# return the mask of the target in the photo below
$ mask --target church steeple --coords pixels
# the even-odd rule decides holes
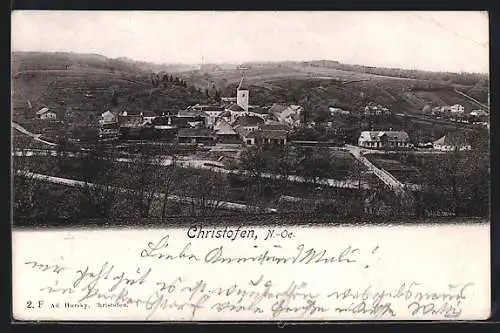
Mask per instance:
[[[237,90],[248,90],[248,87],[246,83],[245,76],[243,76],[240,81],[239,86],[238,84]]]
[[[245,76],[243,75],[237,88],[237,104],[241,107],[246,111],[248,111],[249,101],[249,91],[245,81]]]

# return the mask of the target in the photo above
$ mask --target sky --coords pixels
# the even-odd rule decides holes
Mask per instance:
[[[212,11],[13,11],[12,16],[12,51],[56,51],[100,54],[111,58],[126,57],[136,60],[158,63],[182,63],[191,64],[210,63],[239,63],[257,61],[284,61],[333,60],[348,64],[455,72],[489,72],[489,25],[487,12],[471,11],[436,11],[432,12],[414,11],[403,12],[389,11],[268,11],[262,12]]]

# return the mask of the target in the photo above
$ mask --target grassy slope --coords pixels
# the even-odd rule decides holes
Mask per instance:
[[[54,109],[97,114],[107,107],[111,99],[111,90],[113,86],[118,87],[120,108],[127,104],[133,108],[149,109],[158,112],[167,109],[179,108],[204,100],[193,88],[170,86],[163,89],[151,90],[149,76],[150,70],[171,69],[173,73],[178,70],[186,70],[177,75],[195,87],[204,89],[214,84],[226,95],[234,95],[236,86],[242,75],[242,71],[232,66],[209,67],[203,71],[193,70],[188,67],[181,67],[134,62],[126,59],[118,60],[95,55],[86,55],[62,53],[47,53],[26,52],[13,54],[13,103],[15,116],[27,111],[27,100],[31,101],[36,110],[45,105]],[[432,91],[419,89],[433,83],[428,80],[380,75],[363,72],[356,67],[339,66],[321,62],[304,63],[295,62],[252,64],[245,74],[250,86],[251,104],[268,104],[281,101],[289,102],[298,97],[309,96],[321,101],[322,106],[335,105],[353,110],[357,110],[369,101],[373,101],[390,106],[395,113],[420,114],[424,105],[429,104],[434,106],[458,103],[464,105],[467,111],[479,106],[449,88]],[[471,85],[452,84],[463,91],[470,89]]]
[[[353,108],[367,100],[374,100],[382,104],[386,104],[394,108],[396,112],[419,114],[424,105],[429,104],[433,106],[448,105],[458,103],[464,105],[467,111],[480,106],[453,91],[452,88],[456,88],[462,91],[466,91],[472,88],[472,84],[451,83],[446,87],[441,82],[422,79],[388,76],[320,66],[316,64],[289,62],[291,63],[282,63],[254,64],[244,73],[250,87],[250,95],[255,97],[257,101],[276,102],[289,98],[285,90],[302,89],[304,94],[316,94],[322,98],[336,104],[335,101]],[[204,87],[214,84],[226,94],[234,95],[235,88],[242,75],[242,71],[235,69],[185,73],[185,77],[190,83]],[[443,86],[442,88],[432,91],[427,89],[431,84]],[[327,95],[314,90],[319,87],[327,88]],[[300,81],[305,81],[312,83],[308,86]],[[360,97],[362,92],[365,97]]]
[[[33,115],[36,110],[46,106],[62,114],[66,112],[66,116],[80,123],[95,122],[95,118],[106,109],[110,107],[111,98],[113,90],[118,90],[118,108],[126,107],[134,109],[149,110],[159,112],[171,108],[180,108],[203,100],[203,96],[191,87],[183,87],[179,85],[171,84],[158,89],[151,89],[150,72],[144,69],[145,65],[140,65],[127,61],[121,61],[100,56],[60,53],[40,53],[25,52],[13,54],[12,62],[12,102],[14,113],[14,118],[22,118],[27,115]],[[28,110],[28,99],[31,103],[34,110]]]

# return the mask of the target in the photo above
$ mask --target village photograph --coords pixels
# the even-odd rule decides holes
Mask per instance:
[[[83,12],[20,11],[12,13],[11,100],[11,140],[12,218],[14,227],[130,226],[183,224],[193,220],[244,224],[337,222],[348,221],[441,221],[453,223],[463,219],[490,219],[490,135],[488,14],[480,12]]]

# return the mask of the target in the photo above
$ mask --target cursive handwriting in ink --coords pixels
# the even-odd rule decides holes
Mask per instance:
[[[149,242],[147,246],[149,248],[141,250],[141,257],[150,257],[158,259],[170,260],[179,259],[185,259],[191,261],[200,261],[200,258],[194,254],[190,253],[191,247],[191,243],[187,243],[184,247],[179,253],[174,255],[164,252],[169,245],[168,241],[169,241],[170,236],[166,235],[157,242]]]
[[[58,274],[62,271],[67,269],[67,267],[61,266],[56,264],[50,265],[46,264],[42,264],[36,261],[29,261],[24,263],[26,264],[24,265],[30,265],[32,268],[40,270],[43,272],[45,272],[49,271]]]

